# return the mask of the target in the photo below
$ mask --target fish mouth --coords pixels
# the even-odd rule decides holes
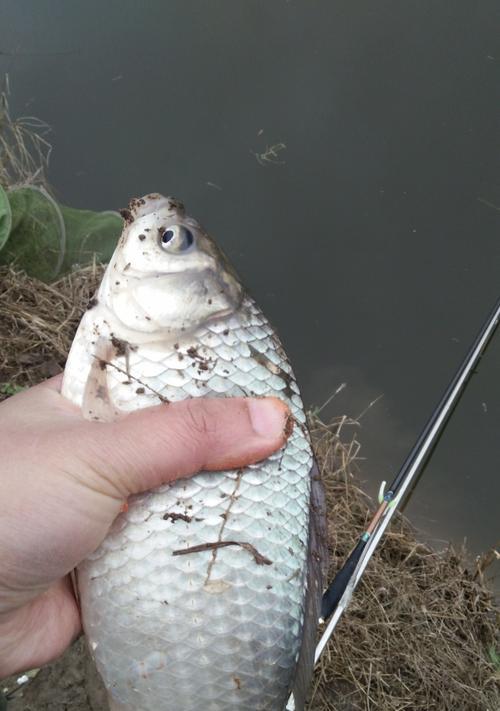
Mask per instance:
[[[197,274],[198,274],[205,270],[201,268],[198,270],[192,267],[188,271],[180,269],[178,270],[172,270],[164,271],[166,270],[157,271],[143,270],[134,269],[131,267],[126,271],[121,270],[121,275],[129,279],[132,278],[148,282],[152,280],[156,281],[157,279],[166,278],[181,274],[186,274],[186,280],[190,281],[188,275],[192,274],[195,279]]]

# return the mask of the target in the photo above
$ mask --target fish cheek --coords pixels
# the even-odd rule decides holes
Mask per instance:
[[[166,275],[159,280],[146,280],[133,288],[133,300],[135,304],[135,312],[147,315],[158,327],[182,330],[192,330],[208,320],[227,314],[239,306],[239,298],[235,299],[230,289],[219,279],[217,274],[208,269],[194,274],[180,273]]]
[[[153,333],[157,328],[150,315],[141,307],[134,295],[134,290],[124,290],[107,297],[107,305],[120,322],[126,327],[144,333]]]

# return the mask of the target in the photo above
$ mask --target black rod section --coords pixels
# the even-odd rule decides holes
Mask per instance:
[[[500,298],[478,333],[461,364],[447,387],[397,474],[370,523],[342,567],[338,572],[323,595],[321,607],[321,620],[325,621],[332,615],[343,596],[356,569],[366,547],[391,502],[397,496],[399,487],[406,487],[416,471],[421,470],[427,459],[434,444],[443,430],[454,407],[457,403],[498,324],[500,313]],[[415,467],[418,457],[422,457],[416,469]]]

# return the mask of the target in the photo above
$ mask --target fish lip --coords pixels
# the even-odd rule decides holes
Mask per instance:
[[[182,274],[183,270],[155,271],[156,272],[142,271],[130,267],[125,273],[121,270],[120,270],[124,278],[138,280],[147,281],[154,280],[175,275]],[[204,269],[189,268],[189,272],[193,274],[194,279],[195,275],[204,271]],[[187,270],[183,272],[187,273]]]

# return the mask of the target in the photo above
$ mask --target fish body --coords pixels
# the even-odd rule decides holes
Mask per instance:
[[[236,709],[281,711],[294,687],[296,708],[300,709],[312,669],[312,657],[321,584],[320,563],[324,548],[317,534],[320,500],[319,484],[313,475],[313,459],[302,402],[290,365],[278,337],[256,304],[245,292],[223,254],[177,201],[156,194],[131,202],[122,235],[97,294],[81,321],[66,366],[62,393],[81,407],[87,419],[112,420],[138,408],[197,397],[278,396],[290,406],[295,426],[284,448],[263,462],[238,470],[199,474],[130,498],[127,510],[118,516],[104,542],[77,568],[84,629],[90,649],[109,694],[111,708],[123,711],[227,711]]]

